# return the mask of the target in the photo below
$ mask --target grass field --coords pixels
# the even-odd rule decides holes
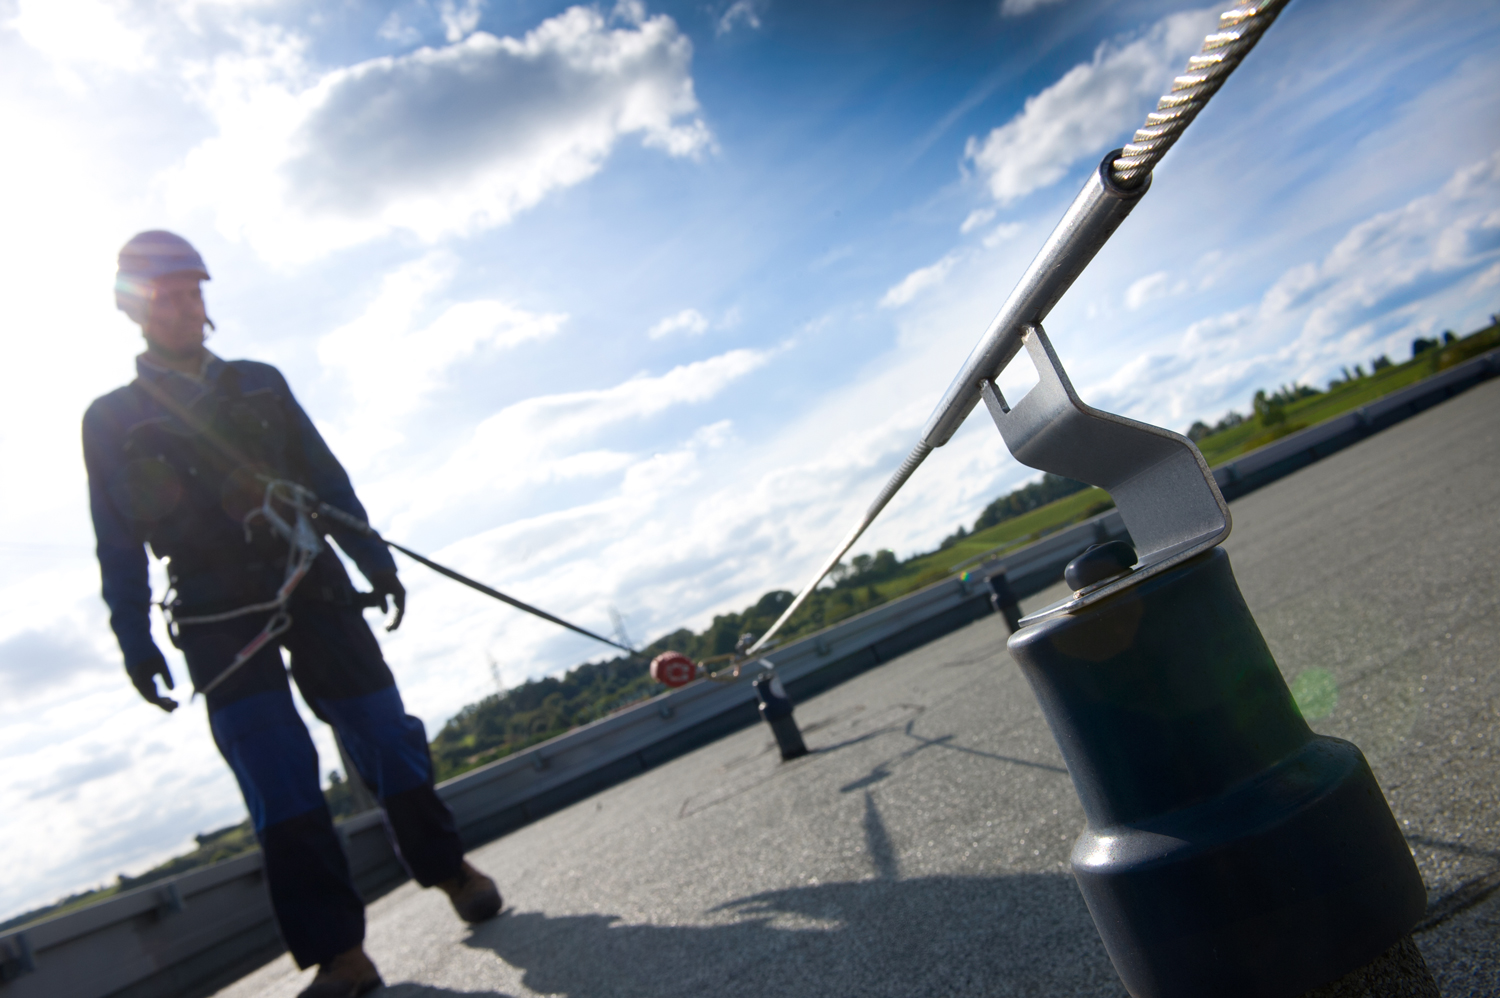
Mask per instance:
[[[1500,345],[1500,327],[1490,326],[1439,349],[1429,350],[1407,362],[1395,365],[1285,406],[1285,423],[1268,427],[1255,417],[1236,427],[1202,439],[1199,446],[1209,464],[1214,467],[1296,431],[1310,427],[1396,391],[1479,354]]]

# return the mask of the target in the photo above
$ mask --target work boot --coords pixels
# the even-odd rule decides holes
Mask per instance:
[[[478,923],[494,917],[502,908],[502,898],[493,880],[476,869],[465,860],[458,875],[441,882],[437,886],[447,893],[457,914],[468,923]]]
[[[383,986],[383,981],[375,966],[361,946],[356,946],[319,965],[318,971],[311,984],[300,993],[298,998],[359,998]]]

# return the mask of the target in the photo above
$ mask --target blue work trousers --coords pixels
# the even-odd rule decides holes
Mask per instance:
[[[355,887],[320,786],[319,762],[310,735],[293,702],[281,648],[289,652],[291,676],[314,714],[335,728],[355,768],[380,802],[395,851],[415,880],[428,887],[459,874],[463,852],[452,814],[434,791],[432,762],[422,721],[407,714],[375,637],[357,608],[308,600],[292,605],[293,626],[210,694],[207,704],[213,739],[238,780],[263,853],[266,881],[280,931],[299,968],[319,964],[363,942],[365,906]],[[186,658],[194,686],[201,689],[216,678],[267,621],[265,613],[218,623],[181,626],[177,641]]]

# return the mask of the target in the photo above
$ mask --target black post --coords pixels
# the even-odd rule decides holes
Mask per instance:
[[[774,673],[766,673],[755,679],[752,684],[760,700],[759,711],[772,730],[783,760],[788,761],[808,753],[799,728],[793,717],[793,706],[784,687]]]
[[[987,581],[991,590],[991,601],[996,613],[1001,615],[1005,621],[1010,633],[1014,634],[1019,629],[1021,617],[1018,598],[1009,584],[1006,572],[1002,570],[989,576]]]
[[[1073,871],[1108,952],[1128,991],[1137,998],[1291,998],[1321,987],[1399,952],[1410,956],[1409,931],[1425,911],[1425,889],[1405,841],[1360,750],[1348,741],[1313,734],[1298,709],[1234,581],[1227,553],[1218,547],[1097,604],[1026,626],[1008,644],[1039,699],[1084,807],[1087,824],[1072,853]],[[1423,967],[1411,994],[1437,993]]]

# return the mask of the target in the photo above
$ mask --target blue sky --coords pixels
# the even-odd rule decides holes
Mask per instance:
[[[611,605],[645,639],[802,582],[906,452],[935,401],[1090,169],[1126,139],[1214,22],[1215,9],[1176,3],[1015,0],[958,6],[731,2],[576,7],[533,2],[279,3],[274,0],[0,0],[0,123],[6,133],[0,279],[10,309],[0,442],[8,487],[0,496],[0,843],[9,859],[0,915],[150,864],[244,811],[196,708],[167,717],[141,703],[125,681],[99,599],[76,428],[87,401],[129,379],[140,340],[110,299],[115,252],[134,231],[165,226],[188,236],[208,259],[215,352],[277,363],[349,468],[376,524],[390,536],[588,626],[607,629]],[[1179,429],[1246,404],[1257,386],[1325,381],[1347,363],[1408,355],[1413,336],[1476,328],[1500,307],[1500,7],[1459,2],[1297,0],[1157,171],[1152,191],[1049,319],[1048,330],[1086,401]],[[492,691],[491,659],[507,684],[573,666],[598,648],[406,565],[412,611],[385,648],[411,708],[434,730],[459,707]],[[924,550],[1027,476],[977,417],[900,494],[861,547]]]

